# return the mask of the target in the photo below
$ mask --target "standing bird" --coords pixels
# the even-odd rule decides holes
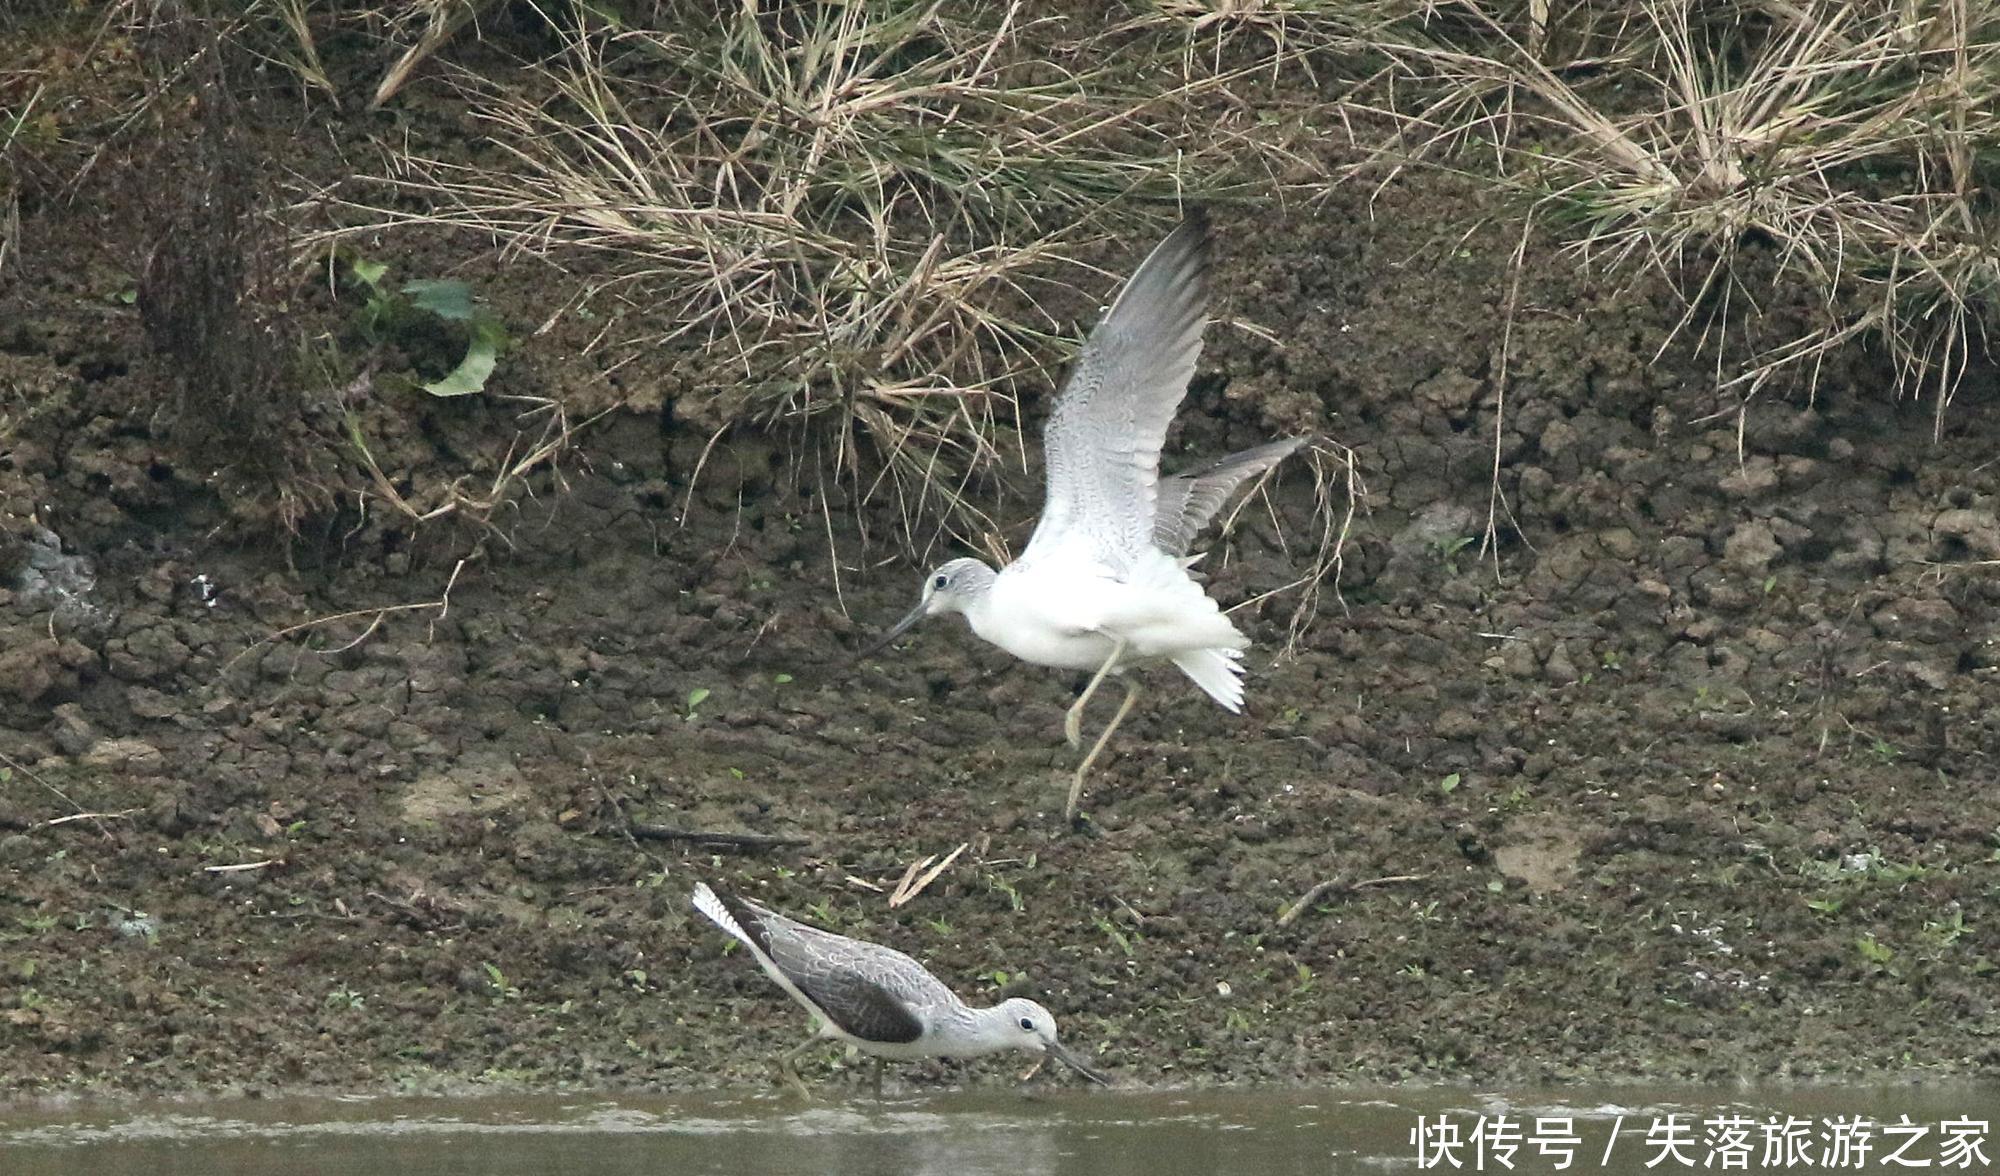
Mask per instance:
[[[876,1083],[879,1089],[881,1059],[978,1056],[1004,1050],[1024,1050],[1054,1057],[1100,1085],[1108,1081],[1059,1043],[1054,1018],[1040,1003],[1015,997],[988,1008],[970,1007],[914,959],[899,951],[810,927],[740,897],[722,895],[704,883],[698,883],[691,899],[696,909],[748,948],[767,974],[819,1023],[814,1035],[778,1060],[783,1077],[804,1097],[810,1097],[796,1067],[800,1056],[828,1039],[846,1042],[877,1059]]]
[[[1027,662],[1096,673],[1065,717],[1065,737],[1079,748],[1084,709],[1106,676],[1143,661],[1169,660],[1228,711],[1241,713],[1241,656],[1249,641],[1189,574],[1187,548],[1233,492],[1298,449],[1306,438],[1285,439],[1240,452],[1191,474],[1160,477],[1159,463],[1167,429],[1193,375],[1205,326],[1209,256],[1205,217],[1196,211],[1151,252],[1090,336],[1045,429],[1046,498],[1042,515],[1021,557],[997,572],[976,558],[953,559],[928,574],[919,603],[861,656],[877,651],[928,616],[960,612],[978,636]],[[1138,683],[1127,676],[1125,698],[1076,771],[1065,807],[1066,819],[1074,821],[1085,775],[1138,698]]]

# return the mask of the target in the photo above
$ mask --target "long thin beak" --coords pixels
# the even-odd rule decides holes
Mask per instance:
[[[872,656],[888,646],[898,638],[926,617],[928,601],[920,601],[913,609],[882,635],[853,657],[852,662],[859,662]]]
[[[1109,1077],[1084,1062],[1070,1050],[1059,1042],[1053,1042],[1046,1049],[1047,1053],[1092,1082],[1107,1086],[1111,1084]]]

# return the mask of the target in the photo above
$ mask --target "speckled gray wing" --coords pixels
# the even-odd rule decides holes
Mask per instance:
[[[837,1027],[863,1041],[890,1044],[909,1044],[923,1036],[924,1023],[893,994],[879,984],[850,972],[830,971],[824,975],[804,977],[800,980],[801,990],[807,993]]]
[[[1153,542],[1159,459],[1166,432],[1195,371],[1205,327],[1209,252],[1205,217],[1196,210],[1146,258],[1087,341],[1045,427],[1046,500],[1036,529],[1019,561],[1029,563],[1040,553],[1080,541],[1087,543],[1094,557],[1119,568]]]
[[[858,1039],[871,1042],[904,1044],[919,1040],[925,1028],[920,1012],[931,1001],[950,998],[948,991],[913,959],[895,950],[817,929],[732,895],[716,894],[719,901],[757,949],[835,1026]]]
[[[1173,556],[1185,556],[1196,537],[1240,486],[1279,463],[1305,443],[1306,438],[1296,437],[1258,446],[1223,458],[1198,471],[1163,478],[1159,480],[1153,538],[1154,545]]]

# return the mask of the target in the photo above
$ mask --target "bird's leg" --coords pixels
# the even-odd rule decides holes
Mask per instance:
[[[1127,646],[1127,641],[1116,638],[1111,653],[1066,714],[1064,730],[1067,741],[1072,748],[1081,747],[1081,723],[1086,706],[1107,675],[1117,666]]]
[[[1076,771],[1065,809],[1065,821],[1074,822],[1085,776],[1114,733],[1136,702],[1140,689],[1136,679],[1127,679],[1125,696],[1110,722],[1104,729]]]
[[[797,1068],[797,1062],[800,1057],[821,1044],[821,1038],[816,1035],[783,1055],[776,1061],[781,1077],[804,1101],[812,1102],[812,1096]]]

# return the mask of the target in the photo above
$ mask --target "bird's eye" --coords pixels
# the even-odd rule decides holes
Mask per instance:
[[[1033,1019],[1024,1017],[1018,1022],[1022,1030],[1031,1032],[1035,1029]]]
[[[948,582],[948,577],[943,574],[938,574],[933,581],[933,586],[936,590],[945,588]]]

